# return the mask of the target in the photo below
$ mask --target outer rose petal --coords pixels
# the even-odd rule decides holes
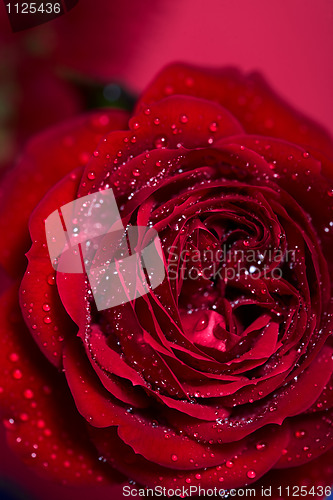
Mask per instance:
[[[21,256],[29,249],[29,235],[27,229],[27,223],[32,210],[48,190],[52,186],[65,175],[77,167],[86,164],[101,138],[111,130],[126,128],[128,117],[127,113],[117,110],[102,110],[80,116],[39,135],[29,142],[23,155],[15,168],[11,170],[3,180],[1,187],[0,198],[1,209],[0,214],[0,233],[6,236],[6,244],[0,248],[0,262],[11,275],[15,277],[19,276],[24,268],[24,260]]]
[[[75,199],[82,172],[81,167],[78,170],[70,174],[57,184],[39,204],[31,216],[29,226],[31,238],[33,242],[32,246],[27,254],[28,266],[20,286],[20,300],[23,316],[32,336],[48,360],[57,366],[61,368],[63,342],[64,338],[71,334],[75,336],[77,329],[76,325],[72,322],[61,301],[56,285],[55,272],[51,264],[46,242],[46,236],[43,221],[60,206],[70,202]],[[78,275],[81,279],[83,275]]]
[[[243,452],[238,455],[233,461],[213,467],[205,468],[196,467],[193,460],[193,470],[187,471],[178,471],[151,463],[141,456],[134,453],[132,449],[121,441],[114,429],[91,429],[91,437],[102,455],[116,468],[142,484],[152,487],[162,483],[166,488],[185,487],[191,484],[199,485],[203,488],[208,488],[212,486],[212,482],[220,484],[224,488],[236,488],[251,483],[257,478],[261,476],[272,467],[280,455],[288,439],[288,427],[281,428],[276,425],[270,428],[259,431]],[[267,447],[260,450],[255,446],[264,439],[268,442]],[[178,459],[178,455],[172,458],[175,463]]]
[[[291,433],[291,438],[284,454],[276,465],[276,468],[286,468],[297,465],[301,465],[308,462],[321,455],[333,446],[333,409],[328,411],[318,412],[311,415],[301,415],[289,421]]]
[[[143,94],[138,104],[139,108],[145,107],[168,95],[175,94],[191,95],[212,100],[226,107],[240,122],[248,133],[250,133],[283,138],[300,145],[312,147],[326,153],[328,157],[333,158],[333,145],[331,136],[318,124],[295,110],[285,101],[276,95],[260,74],[254,73],[245,76],[235,68],[224,68],[220,70],[201,68],[180,63],[170,65],[163,69]]]
[[[123,171],[125,163],[130,159],[150,150],[158,149],[161,153],[161,157],[171,149],[176,149],[180,146],[191,149],[202,148],[222,138],[241,133],[243,129],[236,119],[225,109],[216,103],[207,100],[184,96],[170,96],[152,105],[148,110],[142,110],[132,117],[129,123],[130,130],[125,132],[111,132],[99,146],[94,157],[87,164],[80,189],[80,195],[82,196],[94,191],[96,187],[107,183],[112,185],[116,179],[118,183],[114,190],[116,195],[124,194],[124,182],[127,193],[129,187],[128,182],[133,176],[132,170],[125,175]],[[140,168],[148,174],[146,166],[143,162]],[[88,172],[94,172],[94,180],[88,177]],[[104,168],[101,170],[101,160],[104,160]],[[149,175],[156,175],[156,170]],[[214,131],[209,130],[213,124]],[[122,178],[121,186],[118,178]]]
[[[118,426],[118,434],[124,442],[130,445],[136,454],[140,454],[153,463],[177,469],[192,469],[194,461],[198,467],[213,466],[224,462],[243,452],[247,445],[247,441],[232,443],[223,447],[204,444],[175,433],[166,426],[155,426],[148,418],[136,413],[136,408],[127,413],[128,408],[124,406],[121,401],[116,400],[102,387],[77,344],[73,341],[66,341],[66,346],[64,352],[64,365],[66,376],[80,413],[85,417],[90,424],[96,427],[104,427],[114,425]],[[176,454],[178,459],[176,464],[171,457]],[[106,435],[110,431],[106,430]]]
[[[1,297],[0,322],[1,336],[0,362],[2,368],[0,376],[0,396],[9,442],[17,454],[30,466],[56,479],[77,484],[84,482],[92,484],[114,482],[113,472],[99,461],[96,451],[90,444],[81,419],[72,402],[63,376],[48,364],[32,341],[20,314],[17,304],[17,290],[15,286]]]
[[[267,424],[277,424],[281,425],[286,418],[292,415],[298,415],[307,410],[317,399],[319,395],[329,380],[332,372],[332,348],[326,345],[309,367],[299,376],[297,380],[278,390],[274,398],[249,406],[245,406],[244,412],[239,412],[224,421],[223,420],[217,423],[203,422],[177,415],[171,413],[167,414],[167,419],[177,428],[191,436],[195,433],[200,438],[207,441],[212,440],[220,440],[223,442],[229,442],[246,436]],[[307,389],[313,386],[313,392]]]
[[[258,483],[253,485],[256,489],[258,498],[268,498],[261,495],[262,488],[266,489],[272,487],[272,494],[269,498],[273,500],[290,500],[293,487],[296,487],[295,494],[297,491],[297,487],[301,488],[301,486],[306,487],[307,495],[301,496],[307,500],[326,497],[330,494],[329,488],[333,491],[332,485],[333,471],[333,449],[316,459],[304,465],[297,467],[291,467],[290,469],[278,470],[272,470],[265,475]],[[323,494],[320,494],[321,489],[316,487],[323,487]],[[282,495],[280,495],[279,487],[282,487]],[[314,494],[309,493],[314,486]],[[328,487],[328,489],[325,494],[325,487]],[[237,500],[242,497],[236,496]]]

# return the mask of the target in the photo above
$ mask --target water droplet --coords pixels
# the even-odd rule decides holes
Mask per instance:
[[[99,150],[98,152],[97,150],[93,152],[93,156],[96,157],[100,156],[99,155]]]
[[[32,399],[34,395],[33,391],[29,389],[26,389],[24,392],[24,397],[27,399]]]
[[[20,380],[22,378],[22,374],[21,370],[17,369],[15,370],[14,370],[13,374],[13,378],[17,380]]]
[[[40,419],[37,421],[37,427],[41,429],[45,427],[45,423],[44,420]]]
[[[52,320],[49,316],[45,316],[43,320],[45,324],[49,324],[53,321]]]
[[[6,429],[11,430],[13,430],[15,425],[15,420],[12,418],[8,418],[10,419],[5,419],[4,418],[3,423]]]
[[[52,273],[48,275],[47,280],[48,284],[50,285],[54,285],[55,283],[55,274]]]
[[[16,353],[11,353],[9,357],[10,361],[15,362],[17,362],[19,359],[19,355]]]
[[[296,431],[295,433],[295,437],[299,439],[304,437],[305,435],[305,431],[299,430],[301,431]]]
[[[256,444],[256,449],[259,450],[264,450],[266,448],[266,444],[262,442]]]
[[[247,473],[247,477],[251,479],[255,478],[256,476],[256,472],[253,470],[249,470]]]
[[[309,158],[310,157],[310,153],[308,152],[303,152],[302,156],[305,158]]]
[[[174,454],[171,456],[171,460],[175,462],[178,460],[178,456]]]
[[[88,172],[87,176],[89,180],[94,180],[95,178],[95,173],[93,171],[89,171],[91,172]]]
[[[51,308],[49,304],[48,303],[44,303],[42,307],[45,312],[49,312]]]
[[[157,116],[154,120],[154,124],[157,125],[161,124],[160,123],[160,120]]]
[[[136,168],[137,169],[133,169],[132,173],[134,177],[136,177],[140,176],[140,170]]]
[[[167,138],[164,136],[159,136],[155,138],[154,143],[154,147],[158,149],[165,148],[167,147]]]
[[[212,122],[209,126],[209,130],[212,132],[216,132],[218,128],[218,124],[216,122]]]
[[[179,121],[184,124],[188,122],[188,117],[184,114],[180,116]]]
[[[234,464],[232,461],[228,460],[225,464],[225,465],[227,468],[231,468],[235,465]]]
[[[200,319],[197,323],[195,328],[197,331],[201,331],[205,329],[208,325],[208,319],[206,315]]]

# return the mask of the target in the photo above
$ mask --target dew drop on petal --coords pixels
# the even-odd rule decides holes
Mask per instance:
[[[171,460],[175,462],[178,460],[178,456],[174,454],[171,456]]]
[[[47,280],[48,284],[50,285],[54,285],[55,283],[55,275],[52,273],[48,275]]]
[[[167,147],[167,138],[164,136],[159,136],[155,138],[154,143],[154,147],[158,149],[165,148]]]
[[[208,325],[208,319],[206,315],[200,319],[197,323],[195,328],[197,331],[201,331],[205,329]]]
[[[42,308],[44,308],[42,309],[46,312],[49,312],[51,308],[49,304],[48,303],[44,303]]]
[[[212,132],[216,132],[218,128],[218,124],[216,122],[212,122],[209,126],[209,130]]]
[[[22,378],[22,374],[21,370],[17,369],[15,370],[14,370],[13,374],[13,378],[17,380],[20,380]]]
[[[256,472],[253,470],[249,470],[247,473],[247,477],[251,479],[255,478],[256,476]]]
[[[32,399],[34,395],[33,391],[29,389],[27,389],[23,392],[25,393],[23,394],[26,399]]]

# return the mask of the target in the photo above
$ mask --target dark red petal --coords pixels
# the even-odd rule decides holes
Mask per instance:
[[[126,128],[128,116],[125,112],[117,110],[102,110],[77,117],[38,135],[28,143],[22,156],[16,167],[11,170],[3,180],[1,186],[1,197],[0,228],[1,234],[6,235],[6,244],[0,247],[0,262],[12,276],[18,276],[22,273],[25,263],[21,256],[29,249],[29,238],[27,226],[30,214],[45,193],[60,179],[75,168],[86,164],[100,140],[107,132]]]
[[[135,172],[138,165],[132,165],[132,170],[124,166],[128,160],[150,150],[156,149],[160,150],[160,159],[164,158],[165,154],[170,155],[169,149],[179,149],[180,155],[183,147],[192,149],[209,146],[223,137],[241,133],[243,129],[236,119],[225,109],[215,102],[186,96],[171,96],[151,105],[149,112],[141,110],[130,121],[130,131],[110,133],[99,146],[94,156],[86,167],[80,190],[80,196],[85,195],[106,184],[113,186],[114,182],[119,181],[114,190],[117,197],[120,195],[124,185],[124,180],[127,180],[126,192],[134,187],[129,182],[134,180],[136,186],[140,184],[140,169],[145,177],[150,174],[156,176],[159,170],[152,172],[147,172],[145,163],[141,164],[139,172]],[[94,173],[95,178],[91,179],[90,172]],[[117,187],[121,182],[121,188]]]
[[[289,420],[291,435],[290,440],[282,457],[276,465],[277,468],[286,468],[301,465],[310,461],[329,450],[333,445],[333,410],[320,412],[310,415],[301,415]]]
[[[325,163],[321,161],[321,154],[318,161],[315,155],[310,154],[303,149],[290,143],[269,137],[264,137],[248,135],[244,135],[230,139],[229,150],[235,154],[247,155],[247,151],[257,153],[266,160],[270,176],[274,174],[279,185],[289,193],[312,218],[312,222],[321,240],[324,251],[326,250],[326,257],[330,260],[331,255],[332,237],[330,229],[333,213],[333,199],[332,182],[326,178]],[[220,144],[228,144],[229,140],[224,138]],[[247,148],[243,152],[238,149],[237,144],[242,148]],[[321,210],[324,203],[326,210]]]
[[[77,342],[73,339],[66,341],[64,352],[64,367],[67,379],[77,406],[80,412],[90,424],[96,427],[118,426],[118,433],[122,440],[131,446],[135,452],[143,455],[146,459],[167,467],[173,467],[177,469],[192,469],[195,462],[198,467],[217,465],[232,458],[242,452],[247,445],[247,441],[235,443],[221,447],[203,445],[187,437],[177,434],[167,427],[139,414],[133,413],[133,408],[127,407],[115,399],[102,387],[87,361]],[[156,418],[158,418],[158,408],[155,408]],[[172,458],[177,455],[177,464]]]
[[[185,471],[176,471],[171,468],[163,467],[147,460],[140,455],[135,454],[129,446],[123,443],[113,429],[97,429],[91,428],[91,436],[101,454],[117,469],[142,484],[152,487],[160,484],[168,488],[172,488],[192,485],[200,485],[203,489],[215,486],[223,488],[233,488],[243,486],[251,483],[268,471],[276,462],[281,454],[284,447],[288,440],[288,427],[271,426],[259,431],[248,443],[248,446],[238,455],[231,460],[215,467],[204,468],[196,467],[193,461],[193,470]],[[256,446],[264,440],[268,445],[260,449]],[[180,457],[174,454],[172,460],[175,464]],[[172,436],[169,441],[172,445]]]
[[[27,255],[28,261],[28,266],[20,286],[20,302],[23,316],[32,336],[44,354],[52,363],[60,368],[62,359],[62,344],[65,337],[71,333],[75,335],[77,328],[66,311],[61,301],[56,285],[55,272],[51,264],[49,253],[47,247],[44,221],[50,214],[61,206],[75,199],[81,176],[82,168],[61,180],[43,199],[32,214],[29,225],[30,233],[33,244]]]
[[[101,384],[84,354],[81,350],[82,345],[80,339],[68,339],[65,344],[63,357],[65,374],[77,407],[82,416],[90,423],[97,427],[107,427],[111,425],[119,425],[124,419],[128,418],[126,412],[126,406],[120,404],[114,399],[110,395]]]
[[[330,496],[333,490],[332,486],[333,482],[333,450],[331,450],[312,461],[304,465],[297,467],[292,467],[283,471],[274,469],[264,476],[259,482],[252,485],[255,487],[259,496],[262,488],[269,494],[269,488],[271,488],[271,496],[272,500],[289,500],[292,496],[296,497],[298,495],[307,500],[316,499]],[[303,485],[303,493],[301,488]],[[236,496],[235,498],[241,498]]]
[[[184,94],[209,99],[226,107],[240,122],[248,133],[258,134],[266,136],[280,137],[300,145],[313,147],[326,153],[328,157],[333,158],[333,144],[332,139],[322,127],[297,111],[273,91],[260,74],[256,73],[245,75],[235,68],[205,69],[184,64],[172,64],[161,71],[141,97],[137,107],[142,108],[146,107],[170,94]]]
[[[164,425],[161,425],[154,421],[139,418],[136,426],[130,421],[126,426],[125,422],[120,425],[118,429],[118,435],[126,444],[130,445],[134,452],[141,455],[153,463],[169,468],[179,470],[189,470],[193,469],[193,463],[197,467],[209,467],[221,464],[243,453],[248,449],[248,439],[239,441],[222,446],[205,444],[176,432]]]
[[[307,413],[311,413],[321,411],[325,409],[329,409],[333,407],[333,373],[329,381],[324,388],[318,399],[316,401],[307,411]]]
[[[240,439],[267,424],[281,424],[288,417],[300,414],[310,407],[317,399],[330,378],[333,364],[332,355],[332,348],[325,346],[317,357],[305,371],[294,381],[276,392],[275,397],[245,406],[235,407],[234,412],[230,417],[224,420],[220,420],[215,423],[207,422],[201,422],[197,420],[186,418],[179,414],[167,414],[168,421],[192,437],[195,432],[198,437],[208,441],[213,439],[214,441],[229,442],[236,439]]]
[[[64,377],[60,374],[47,362],[34,343],[20,315],[17,298],[17,286],[1,297],[0,320],[0,362],[2,368],[0,374],[0,399],[9,444],[23,461],[38,472],[63,482],[78,484],[87,483],[94,484],[114,482],[115,477],[112,471],[99,461],[96,451],[90,442],[81,418],[73,405]]]

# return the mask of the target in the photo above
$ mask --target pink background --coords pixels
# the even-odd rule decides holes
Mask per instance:
[[[206,65],[235,65],[247,71],[256,69],[262,71],[274,88],[296,106],[319,121],[333,132],[333,2],[329,0],[184,0],[180,1],[169,1],[157,18],[156,24],[149,27],[149,32],[138,47],[135,58],[129,60],[127,78],[133,86],[142,87],[164,63],[176,60],[185,60]]]
[[[122,49],[123,57],[114,73],[131,88],[137,91],[143,88],[158,70],[167,62],[179,60],[205,65],[235,65],[247,71],[261,70],[275,89],[297,107],[322,123],[333,132],[333,0],[168,0],[159,4],[155,12],[150,14],[149,23],[143,26],[137,43],[127,44],[130,49],[126,49],[126,38],[132,35],[124,31],[123,37],[112,38],[111,30],[109,45],[102,45],[101,50],[113,52]],[[102,490],[97,493],[90,490],[77,491],[41,480],[20,465],[19,461],[8,451],[4,449],[0,441],[0,476],[10,478],[38,500],[71,500],[77,496],[85,500],[95,498],[99,500],[121,498],[119,488],[114,495],[109,491]],[[80,4],[67,15],[74,28],[76,12]],[[92,10],[95,3],[91,0]],[[146,1],[142,0],[143,8]],[[131,23],[135,22],[132,15]],[[59,19],[53,22],[63,22]]]

